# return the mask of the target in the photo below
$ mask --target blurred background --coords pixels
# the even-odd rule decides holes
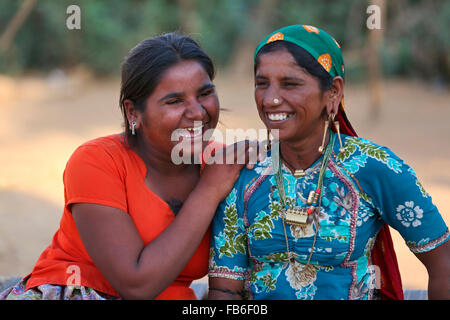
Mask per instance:
[[[348,115],[359,135],[388,147],[412,166],[446,221],[450,224],[450,129],[448,123],[450,116],[450,1],[440,0],[196,0],[0,0],[0,276],[23,276],[29,273],[40,254],[49,243],[58,227],[64,204],[62,176],[66,162],[76,147],[87,140],[121,131],[123,127],[118,103],[120,83],[120,63],[129,50],[143,39],[166,32],[178,30],[193,36],[214,59],[217,69],[216,84],[222,107],[229,111],[221,113],[221,128],[262,128],[253,102],[253,51],[259,41],[268,33],[280,27],[293,24],[310,24],[328,31],[342,46],[346,67],[345,103]],[[425,268],[407,248],[402,238],[393,231],[404,287],[408,289],[426,289],[428,280]],[[74,22],[73,12],[66,11],[71,4],[80,8],[79,29],[68,29],[68,22]],[[377,12],[367,11],[369,5],[376,5],[379,10],[380,29],[368,29]]]

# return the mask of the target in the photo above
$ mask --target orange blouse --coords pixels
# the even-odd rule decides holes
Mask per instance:
[[[175,217],[168,204],[151,191],[145,184],[146,166],[139,156],[133,151],[125,146],[123,135],[116,134],[87,141],[73,153],[66,166],[63,177],[65,189],[65,205],[59,228],[53,238],[51,245],[46,248],[39,258],[27,282],[26,290],[42,284],[66,285],[73,273],[73,265],[78,266],[80,273],[81,286],[85,286],[119,298],[119,295],[96,267],[85,249],[76,227],[71,212],[71,203],[93,203],[118,208],[128,213],[133,221],[145,245],[149,243],[154,239],[173,221]],[[196,299],[194,292],[189,287],[193,280],[201,278],[207,274],[209,247],[210,229],[208,229],[201,243],[192,258],[174,282],[155,299]]]

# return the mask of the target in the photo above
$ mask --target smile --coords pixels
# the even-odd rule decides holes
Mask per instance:
[[[195,138],[201,136],[203,132],[204,125],[199,126],[186,128],[183,128],[177,129],[178,132],[181,137],[189,139]]]
[[[283,121],[289,119],[294,114],[290,113],[281,112],[279,113],[266,113],[267,118],[271,121]]]

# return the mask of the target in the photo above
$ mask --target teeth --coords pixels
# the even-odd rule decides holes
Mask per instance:
[[[273,121],[281,121],[287,119],[289,117],[291,117],[286,113],[268,113],[268,118]]]
[[[187,128],[186,128],[179,130],[179,135],[185,138],[191,138],[199,136],[202,134],[203,124],[202,126]]]
[[[186,129],[186,130],[194,132],[195,131],[202,131],[200,130],[204,127],[202,125],[201,127],[187,128]]]

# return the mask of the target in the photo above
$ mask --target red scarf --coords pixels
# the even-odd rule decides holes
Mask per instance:
[[[376,275],[381,277],[381,287],[379,291],[382,300],[404,300],[401,278],[390,232],[389,226],[385,223],[380,230],[376,238],[375,244],[372,250],[371,257],[372,255],[372,263],[380,268],[380,275]],[[340,106],[336,119],[339,123],[341,133],[351,136],[358,136],[349,121],[342,106]]]

